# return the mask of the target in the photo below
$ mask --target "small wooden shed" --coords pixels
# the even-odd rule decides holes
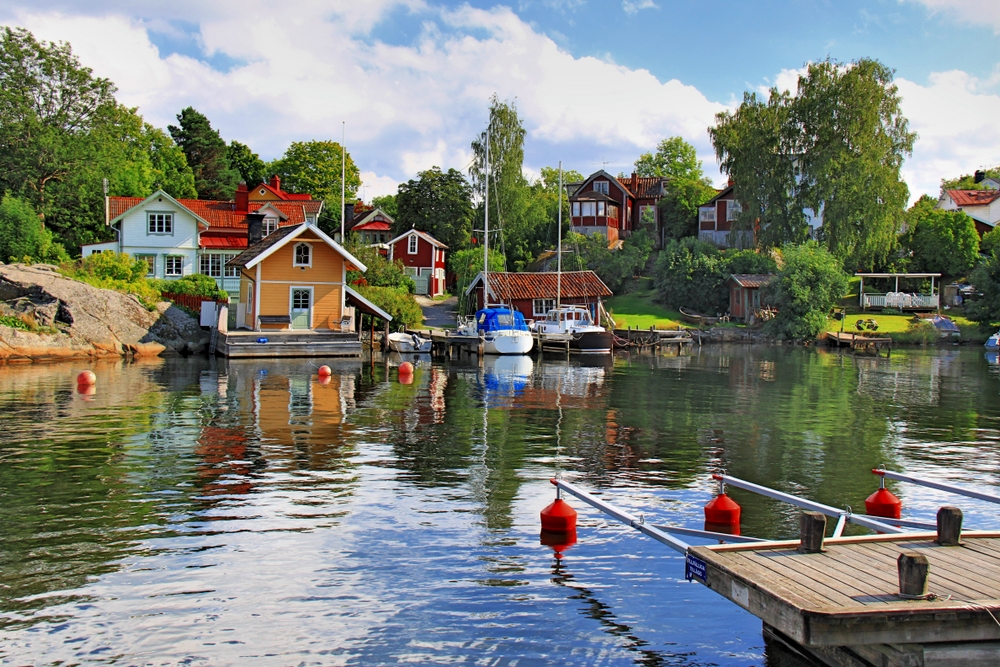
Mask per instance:
[[[737,319],[745,322],[753,315],[762,308],[760,289],[774,278],[774,274],[732,274],[728,281],[730,295],[729,302],[729,311],[731,319]]]

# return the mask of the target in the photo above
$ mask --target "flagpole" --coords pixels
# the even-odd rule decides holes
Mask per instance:
[[[342,140],[341,144],[342,158],[342,177],[341,200],[341,227],[340,240],[341,244],[346,245],[345,228],[345,219],[346,208],[345,195],[346,173],[346,150],[345,146],[346,130],[346,121],[342,121]]]

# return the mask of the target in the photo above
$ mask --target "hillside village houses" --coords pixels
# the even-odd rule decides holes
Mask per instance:
[[[986,189],[978,190],[945,190],[941,193],[937,207],[944,210],[958,210],[962,211],[972,218],[980,237],[994,228],[1000,221],[1000,181],[992,178],[987,178],[983,171],[975,171],[974,182]]]
[[[698,239],[713,244],[720,248],[753,248],[754,239],[752,230],[732,230],[732,225],[742,210],[740,202],[736,200],[734,192],[735,183],[731,178],[726,187],[722,188],[715,197],[700,206],[698,212]],[[810,229],[810,237],[815,238],[818,230],[822,225],[822,211],[817,213],[810,209],[802,209]]]
[[[580,184],[570,184],[575,188],[569,198],[571,209],[572,231],[582,234],[603,234],[611,244],[628,237],[634,229],[638,229],[645,216],[657,231],[657,237],[662,244],[662,235],[656,209],[656,203],[665,193],[665,185],[668,179],[661,177],[639,177],[634,173],[629,177],[615,177],[601,170],[589,176]]]
[[[426,232],[411,229],[388,242],[389,252],[388,259],[392,261],[399,260],[403,265],[408,275],[414,280],[417,294],[435,297],[445,294],[446,268],[446,251],[448,247]]]
[[[111,251],[124,253],[146,261],[149,268],[147,277],[170,279],[199,272],[214,277],[219,285],[234,300],[239,291],[240,282],[238,269],[225,264],[247,246],[247,215],[253,213],[263,214],[262,233],[266,236],[283,227],[317,222],[323,206],[323,200],[313,200],[311,195],[289,193],[282,190],[279,177],[273,176],[269,182],[260,184],[250,190],[241,182],[232,201],[175,199],[161,190],[146,198],[132,197],[106,197],[106,223],[116,231],[117,240],[82,246],[81,254],[85,257],[97,252]]]
[[[349,234],[357,234],[360,242],[366,245],[377,245],[386,249],[388,243],[392,237],[392,226],[395,220],[379,207],[368,208],[359,202],[348,210],[355,212],[353,216],[346,215],[345,232]]]

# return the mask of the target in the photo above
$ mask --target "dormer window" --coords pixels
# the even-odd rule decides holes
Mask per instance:
[[[412,234],[408,240],[408,254],[417,254],[418,250],[418,239],[416,234]]]
[[[302,242],[295,245],[293,253],[293,266],[298,267],[311,267],[311,246],[307,243]]]
[[[277,230],[278,226],[278,222],[277,218],[265,218],[262,224],[262,228],[263,236],[265,237]]]
[[[599,192],[606,195],[609,193],[609,185],[608,181],[595,181],[593,184],[593,189],[595,192]]]

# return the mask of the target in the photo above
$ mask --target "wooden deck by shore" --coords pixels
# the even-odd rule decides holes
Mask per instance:
[[[828,346],[843,347],[848,347],[854,352],[862,351],[880,354],[882,350],[886,351],[887,356],[891,355],[892,342],[892,338],[857,334],[850,332],[829,332],[825,335]]]
[[[963,532],[960,546],[940,546],[934,533],[915,533],[826,539],[821,553],[799,553],[799,541],[790,541],[691,547],[688,552],[689,569],[695,579],[762,619],[772,637],[787,638],[805,648],[812,657],[834,667],[912,667],[936,665],[1000,665],[1000,532]],[[909,599],[901,596],[896,560],[903,553],[925,555],[929,565],[927,598]]]

